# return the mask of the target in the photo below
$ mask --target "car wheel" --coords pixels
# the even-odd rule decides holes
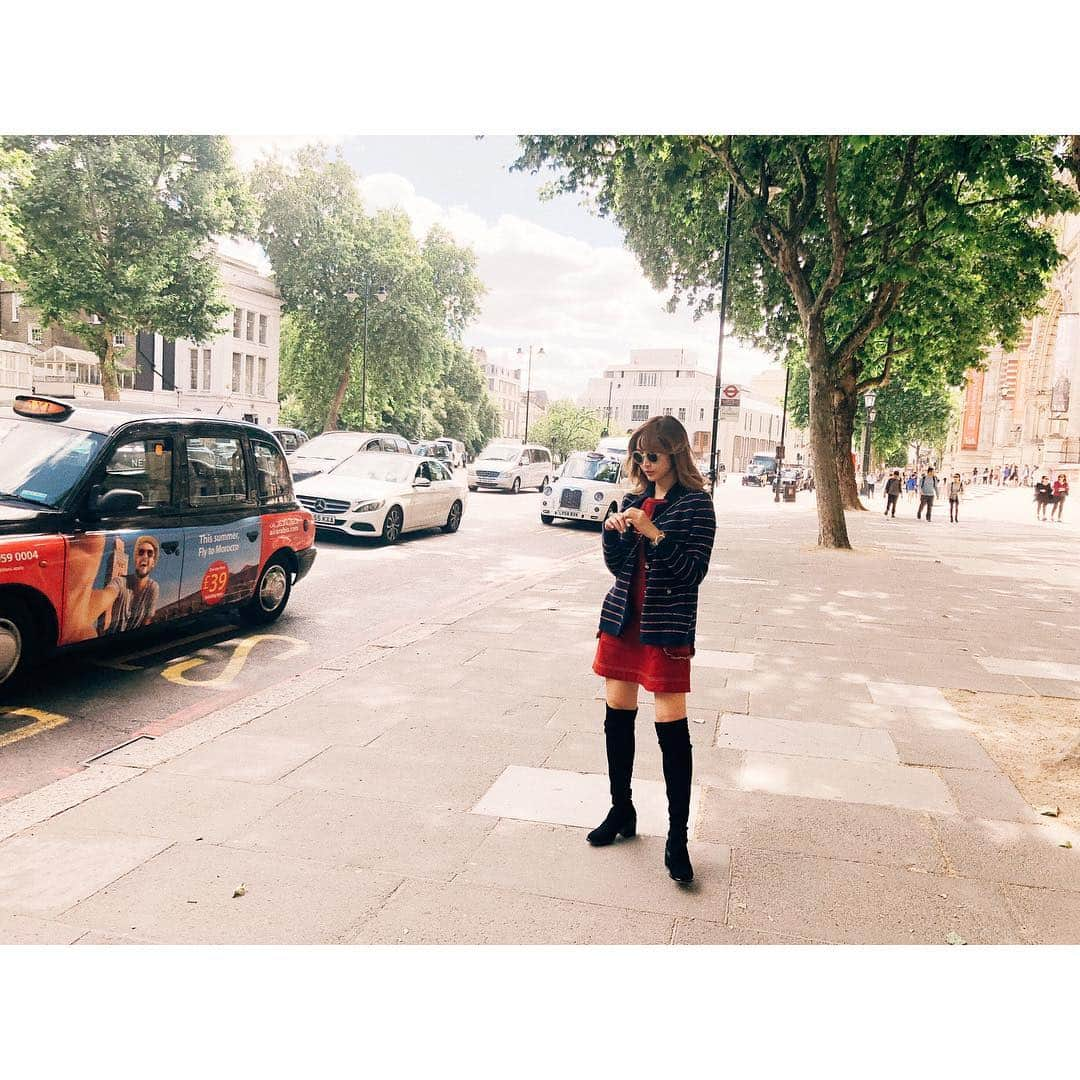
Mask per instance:
[[[240,608],[240,614],[244,621],[251,625],[264,625],[273,622],[284,612],[291,594],[291,575],[288,567],[279,557],[269,561],[260,575],[253,597]]]
[[[449,534],[456,532],[460,526],[462,514],[462,505],[460,501],[455,501],[450,509],[447,521],[442,527],[443,532]]]
[[[552,515],[541,513],[540,518],[541,522],[545,525],[552,525],[554,521],[554,515]]]
[[[388,511],[384,520],[381,537],[384,544],[391,545],[397,542],[402,535],[403,517],[402,510],[397,506],[393,506]]]
[[[0,601],[0,688],[10,684],[29,667],[38,652],[36,637],[28,609],[16,599]]]
[[[520,477],[515,477],[511,489],[511,493],[516,495],[520,492],[521,484]]]

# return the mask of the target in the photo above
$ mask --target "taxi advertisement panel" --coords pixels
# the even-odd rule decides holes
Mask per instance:
[[[55,611],[60,612],[64,583],[64,539],[58,536],[0,538],[0,587],[16,584],[33,588],[49,599]]]

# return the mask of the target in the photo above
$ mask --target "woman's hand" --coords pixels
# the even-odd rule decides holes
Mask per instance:
[[[637,507],[629,509],[622,514],[626,524],[632,527],[647,539],[651,539],[657,536],[660,532],[645,513]]]
[[[628,526],[625,513],[617,512],[608,516],[605,520],[603,525],[604,529],[625,533]]]

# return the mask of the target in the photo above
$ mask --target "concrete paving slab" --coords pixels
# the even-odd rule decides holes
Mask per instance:
[[[945,944],[948,933],[954,931],[971,944],[1024,943],[1022,933],[996,886],[974,881],[857,863],[768,852],[737,852],[733,854],[732,888],[728,921],[733,926],[847,944]]]
[[[944,870],[940,848],[926,814],[888,807],[707,787],[704,792],[696,837],[740,850],[763,850],[897,867],[914,867],[930,873]]]
[[[932,820],[952,869],[959,875],[982,880],[1069,891],[1080,894],[1080,834],[1064,825],[1044,818],[1046,824],[1030,825],[1017,822],[934,816]],[[1075,845],[1068,849],[1059,846],[1064,839]],[[1080,895],[1075,900],[1080,907]]]
[[[405,716],[405,708],[373,710],[353,704],[314,702],[298,702],[266,714],[244,725],[241,731],[248,736],[321,741],[326,745],[341,744],[365,746]]]
[[[1013,675],[1025,678],[1030,677],[1071,682],[1080,682],[1080,664],[1022,659],[1013,659],[996,656],[982,656],[977,662],[989,672],[1004,675]]]
[[[732,652],[700,648],[695,651],[693,659],[693,666],[700,668],[711,668],[727,670],[733,670],[750,671],[754,670],[757,659],[753,653],[743,652]]]
[[[1031,677],[1027,677],[1022,681],[1035,693],[1042,696],[1064,698],[1074,700],[1080,700],[1080,682],[1067,682]]]
[[[449,768],[446,760],[346,746],[329,748],[284,777],[281,782],[284,786],[305,790],[332,792],[432,808],[468,810],[492,784],[502,769],[502,763],[484,765],[473,762],[457,761]]]
[[[738,929],[717,922],[699,918],[677,918],[673,945],[797,945],[826,944],[788,935],[776,934],[759,931]]]
[[[562,825],[591,829],[602,821],[611,804],[607,775],[580,773],[555,769],[509,766],[471,810],[474,815]],[[638,817],[637,830],[640,835],[666,837],[668,828],[666,787],[661,783],[636,779],[633,790],[633,798]],[[695,784],[692,788],[688,834],[693,838],[701,789]]]
[[[748,751],[739,782],[740,790],[888,806],[903,809],[954,813],[957,809],[947,788],[933,771],[909,766],[872,762],[850,762],[817,758],[806,758]]]
[[[312,858],[338,866],[361,867],[396,875],[447,881],[459,871],[494,823],[491,818],[329,793],[297,791],[291,799],[248,826],[237,830],[225,841],[229,847],[272,852],[297,858]]]
[[[370,748],[381,753],[441,759],[447,767],[455,763],[471,763],[502,766],[510,763],[539,765],[559,742],[560,733],[545,726],[527,731],[488,724],[470,723],[458,718],[444,723],[407,721],[395,725],[370,744]]]
[[[866,700],[851,700],[818,693],[810,695],[800,692],[794,695],[782,690],[757,690],[750,693],[750,707],[753,714],[792,720],[845,725],[870,728],[884,728],[896,712],[895,708],[871,703],[867,695]]]
[[[555,703],[555,710],[544,726],[557,731],[591,733],[602,732],[606,713],[604,701],[573,699]],[[713,730],[720,714],[719,709],[688,705],[687,717],[691,722],[691,735],[693,739],[699,730]],[[636,721],[637,732],[651,730],[655,720],[654,706],[641,696]]]
[[[803,699],[809,702],[838,702],[845,701],[871,703],[866,680],[860,677],[845,678],[841,677],[829,678],[807,674],[793,675],[789,672],[767,671],[758,670],[752,673],[735,673],[729,678],[728,687],[748,691],[752,694],[778,694],[795,699]]]
[[[1038,825],[1041,819],[1024,799],[1010,779],[1003,774],[941,767],[935,770],[944,780],[959,812],[967,817],[994,820],[1025,822]]]
[[[213,740],[160,766],[157,772],[162,775],[175,774],[256,783],[273,782],[323,751],[329,744],[324,738],[306,739],[248,733],[245,727]]]
[[[63,920],[109,934],[132,934],[149,941],[173,944],[317,944],[338,942],[375,911],[401,882],[401,877],[327,865],[319,862],[201,843],[178,844],[68,911]],[[234,898],[235,889],[243,883],[245,894]]]
[[[220,839],[237,828],[257,818],[294,795],[291,789],[268,784],[250,784],[197,777],[164,774],[155,771],[146,773],[61,814],[52,823],[55,827],[97,834],[134,835],[172,840],[194,840],[199,837],[208,842]]]
[[[921,708],[947,712],[952,710],[952,706],[937,687],[926,685],[915,685],[897,682],[874,682],[867,685],[872,699],[877,704],[914,708]]]
[[[876,761],[897,763],[898,759],[897,748],[885,730],[766,717],[755,714],[745,715],[723,714],[717,730],[716,745],[719,749],[751,750],[769,753],[829,758],[850,761]]]
[[[46,825],[37,827],[0,844],[0,911],[42,917],[60,914],[99,889],[127,873],[168,846],[168,841],[142,836],[61,835]]]
[[[0,914],[0,945],[65,945],[73,943],[86,933],[83,929],[57,922],[19,914]]]
[[[1026,938],[1036,944],[1080,945],[1080,905],[1074,892],[1066,892],[1048,888],[1037,888],[1004,884],[1001,888]]]
[[[406,881],[376,915],[363,924],[351,940],[360,944],[446,944],[469,945],[565,944],[669,944],[673,935],[674,917],[547,898],[524,893],[457,884],[437,885]]]
[[[898,752],[900,762],[910,765],[940,766],[996,773],[1000,770],[975,736],[964,732],[942,731],[929,731],[919,726],[907,726],[897,723],[888,728]]]
[[[592,848],[585,839],[586,830],[503,819],[487,836],[454,883],[487,887],[656,914],[698,915],[723,921],[727,901],[730,851],[722,845],[691,843],[689,849],[696,876],[692,887],[682,888],[672,881],[664,866],[664,839],[640,836],[602,848]]]

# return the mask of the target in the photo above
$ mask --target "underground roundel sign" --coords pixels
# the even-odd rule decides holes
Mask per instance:
[[[210,564],[204,575],[201,588],[201,595],[204,602],[208,605],[219,603],[223,598],[227,590],[229,577],[228,565],[224,562],[219,560]]]
[[[724,396],[729,399],[733,399],[739,397],[739,387],[734,384],[729,384],[724,387],[722,392]]]

